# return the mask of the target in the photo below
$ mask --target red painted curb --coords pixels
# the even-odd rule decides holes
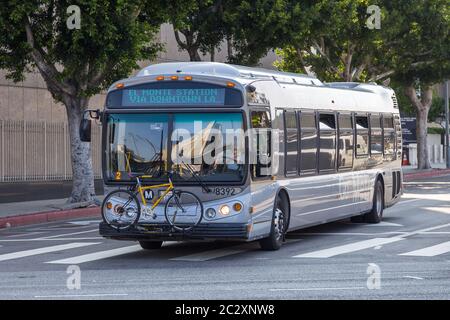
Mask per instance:
[[[16,216],[12,216],[0,218],[0,228],[15,227],[26,225],[43,223],[48,222],[71,219],[76,218],[100,216],[100,207],[90,207],[88,208],[75,209],[69,210],[65,210],[45,212],[34,213]]]
[[[404,174],[404,181],[410,181],[413,179],[417,179],[424,178],[435,177],[450,174],[450,169],[436,169],[438,170],[433,170],[425,172],[418,172],[414,173]]]

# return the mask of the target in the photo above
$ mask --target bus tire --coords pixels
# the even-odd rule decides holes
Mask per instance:
[[[380,179],[378,179],[375,185],[374,191],[373,202],[373,206],[370,212],[369,212],[364,215],[364,221],[368,223],[377,223],[381,222],[383,214],[384,206],[384,191],[383,184]]]
[[[268,251],[274,251],[280,249],[284,240],[288,218],[287,213],[288,212],[286,204],[282,202],[281,198],[277,196],[277,202],[274,211],[271,226],[271,230],[269,236],[259,241],[261,249]]]
[[[157,249],[161,248],[163,241],[139,241],[140,246],[144,249],[149,250],[153,249]]]

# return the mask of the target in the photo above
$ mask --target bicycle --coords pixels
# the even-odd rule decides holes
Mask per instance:
[[[143,186],[140,179],[153,178],[152,176],[144,175],[136,176],[136,184],[127,190],[114,190],[107,195],[104,200],[101,208],[103,220],[109,225],[117,230],[125,230],[138,223],[142,212],[156,219],[157,216],[155,212],[156,207],[163,202],[164,198],[172,191],[172,194],[165,203],[164,212],[165,219],[173,230],[184,232],[190,231],[200,223],[203,217],[203,205],[199,198],[193,193],[186,191],[177,190],[173,184],[172,179],[173,172],[169,172],[168,177],[169,182],[156,185]],[[144,193],[147,190],[155,189],[166,188],[153,203],[151,207],[147,207],[147,202]],[[140,195],[144,209],[141,208],[141,204],[138,199],[137,195]]]

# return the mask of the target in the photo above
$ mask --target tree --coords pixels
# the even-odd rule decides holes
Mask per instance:
[[[367,12],[369,5],[376,5],[380,1],[354,0],[328,1],[329,0],[311,1],[294,1],[295,5],[292,17],[293,21],[287,45],[276,51],[283,59],[275,64],[279,69],[316,75],[324,81],[375,81],[382,70],[375,67],[377,57],[375,53],[379,50],[380,38],[380,33],[367,27],[366,23],[369,16]]]
[[[174,28],[174,33],[176,41],[180,49],[187,51],[191,61],[201,61],[199,50],[204,54],[207,52],[211,53],[213,61],[215,49],[219,47],[224,38],[223,25],[223,7],[222,0],[194,0],[188,1],[172,0],[167,3],[169,9],[170,21]],[[184,42],[180,35],[184,35]]]
[[[244,0],[227,0],[224,6],[224,25],[228,48],[228,62],[238,64],[253,66],[257,65],[260,59],[266,55],[270,49],[274,49],[281,46],[285,43],[290,25],[292,15],[295,5],[289,1],[285,0],[256,0],[252,1]]]
[[[414,1],[400,0],[395,2],[385,1],[384,5],[388,15],[386,21],[383,25],[383,42],[382,49],[384,54],[381,62],[390,69],[390,76],[404,87],[404,93],[408,97],[416,112],[417,122],[418,168],[423,169],[430,168],[427,144],[427,121],[433,100],[433,85],[438,83],[450,77],[450,8],[447,0],[428,0]]]
[[[64,104],[68,118],[73,178],[73,186],[69,202],[93,201],[95,196],[90,144],[80,141],[78,129],[83,112],[87,108],[90,96],[101,91],[114,81],[127,75],[137,67],[136,60],[153,58],[160,46],[153,43],[152,39],[162,20],[161,5],[154,1],[145,1],[73,0],[44,0],[40,1],[30,0],[22,1],[9,0],[3,1],[0,11],[0,57],[0,68],[9,70],[8,77],[16,81],[23,80],[25,73],[37,67],[53,98]],[[80,10],[80,28],[68,29],[77,23],[76,9],[67,14],[69,5],[77,5]]]

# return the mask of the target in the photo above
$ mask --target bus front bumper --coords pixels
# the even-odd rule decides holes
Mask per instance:
[[[134,241],[138,240],[157,240],[166,241],[189,240],[219,239],[222,240],[248,240],[249,236],[249,229],[247,224],[215,223],[202,223],[200,224],[192,230],[186,232],[172,231],[169,225],[153,224],[139,224],[131,227],[125,230],[116,230],[104,222],[101,222],[99,226],[99,231],[100,235],[106,238],[121,240],[130,240]]]

